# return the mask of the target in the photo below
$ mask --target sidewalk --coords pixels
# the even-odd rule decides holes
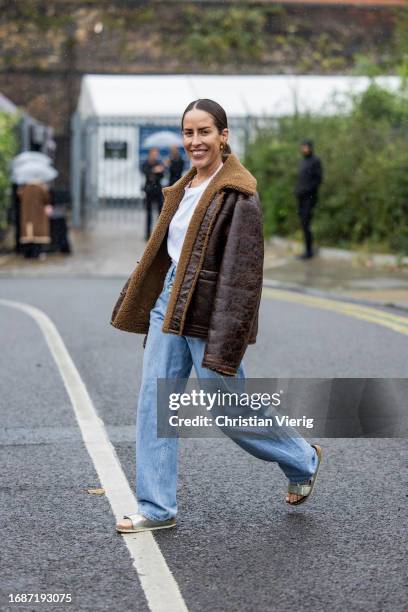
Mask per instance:
[[[408,265],[400,267],[389,261],[395,259],[391,256],[370,256],[355,252],[328,248],[320,249],[316,257],[310,260],[300,261],[296,259],[296,254],[302,251],[302,245],[280,239],[274,239],[265,244],[265,283],[270,286],[283,288],[381,306],[391,306],[408,310]]]
[[[299,261],[294,255],[301,250],[301,245],[275,238],[265,244],[265,285],[384,306],[392,306],[408,310],[408,266],[400,267],[386,263],[389,259],[365,259],[360,254],[334,249],[322,249],[313,260]],[[0,277],[127,277],[134,268],[144,249],[142,213],[134,215],[127,217],[101,220],[87,231],[71,230],[70,237],[73,249],[73,255],[50,254],[45,261],[26,260],[14,254],[0,255]]]
[[[57,253],[47,254],[46,261],[28,260],[14,254],[0,256],[0,277],[126,277],[134,268],[144,249],[145,244],[143,236],[144,219],[139,212],[129,215],[123,214],[122,218],[107,216],[86,231],[70,229],[69,236],[73,253],[69,256]],[[6,246],[11,247],[10,242]]]

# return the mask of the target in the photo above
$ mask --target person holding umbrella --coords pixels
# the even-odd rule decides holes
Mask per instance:
[[[25,258],[38,258],[43,252],[43,247],[51,243],[49,216],[52,212],[49,191],[45,183],[37,182],[31,182],[19,188],[18,193],[20,201],[20,239],[21,249]]]
[[[12,216],[15,232],[15,252],[20,253],[24,250],[20,243],[20,201],[18,193],[19,187],[17,181],[24,167],[26,170],[31,168],[34,163],[35,167],[41,166],[51,167],[52,161],[50,157],[38,151],[26,151],[15,156],[11,163],[12,200],[11,205]],[[28,180],[30,177],[25,176],[22,180]]]
[[[38,258],[43,252],[45,246],[51,243],[49,216],[53,213],[47,183],[55,179],[58,173],[46,160],[28,157],[28,151],[25,158],[15,159],[13,167],[12,180],[20,186],[17,191],[19,202],[19,241],[24,257],[29,258]]]

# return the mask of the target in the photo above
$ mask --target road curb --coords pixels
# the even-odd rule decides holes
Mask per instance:
[[[371,307],[384,308],[392,308],[408,313],[408,307],[404,305],[396,303],[366,300],[342,295],[331,292],[305,287],[299,285],[266,279],[264,277],[263,286],[274,289],[279,289],[312,296],[339,301],[346,303],[352,303]]]
[[[390,265],[399,267],[404,266],[408,266],[408,257],[388,254],[372,253],[366,253],[362,251],[357,251],[342,249],[331,247],[318,247],[315,254],[322,259],[328,261],[339,261],[350,262],[355,261],[360,262],[364,261],[380,267]],[[292,251],[301,251],[303,247],[302,243],[294,240],[290,240],[276,236],[265,240],[265,247],[268,248],[278,247],[288,249]]]

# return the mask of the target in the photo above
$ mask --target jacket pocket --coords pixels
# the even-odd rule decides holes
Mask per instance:
[[[214,271],[202,269],[199,274],[198,280],[216,281],[216,280],[218,276],[218,271]]]
[[[218,271],[214,271],[202,269],[199,274],[191,301],[189,305],[186,317],[186,325],[191,324],[189,325],[203,326],[207,328],[209,324],[216,287],[218,275]]]

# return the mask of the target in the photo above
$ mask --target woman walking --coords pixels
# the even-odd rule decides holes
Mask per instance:
[[[245,373],[242,359],[248,345],[255,343],[258,329],[258,316],[263,278],[263,260],[264,252],[261,208],[256,188],[256,180],[232,153],[227,142],[229,134],[226,113],[220,105],[210,99],[199,99],[189,104],[183,114],[181,124],[185,150],[192,163],[191,169],[173,185],[162,190],[165,197],[162,211],[140,261],[125,285],[114,308],[111,323],[120,330],[146,334],[142,379],[138,403],[136,441],[136,489],[138,513],[125,515],[116,526],[117,531],[125,533],[174,527],[176,523],[177,454],[178,438],[157,438],[157,378],[188,379],[193,365],[198,379],[233,377],[244,379]],[[321,447],[311,445],[302,438],[276,435],[268,437],[251,436],[234,439],[244,450],[267,461],[277,462],[289,480],[287,503],[297,505],[307,500],[313,489],[321,457]]]

